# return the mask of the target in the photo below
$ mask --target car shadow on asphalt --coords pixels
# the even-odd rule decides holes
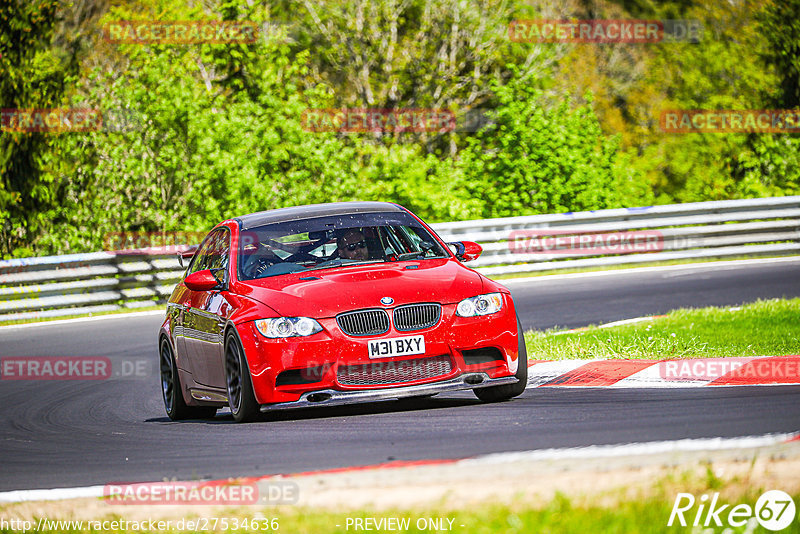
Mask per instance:
[[[268,423],[286,421],[296,421],[328,418],[349,417],[363,415],[374,415],[463,407],[484,404],[479,400],[470,396],[457,397],[453,396],[441,397],[430,398],[413,398],[339,406],[275,411],[264,414],[254,423]],[[172,421],[166,417],[145,419],[145,422],[162,423],[186,423],[229,424],[234,423],[233,417],[226,407],[211,419],[188,419],[184,421]]]

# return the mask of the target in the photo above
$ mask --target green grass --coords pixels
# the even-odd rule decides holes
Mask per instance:
[[[388,518],[408,519],[408,529],[373,529],[372,532],[452,532],[461,534],[616,533],[623,534],[656,533],[674,534],[693,531],[691,524],[697,511],[697,505],[684,515],[690,526],[682,527],[676,522],[671,527],[667,525],[677,492],[666,492],[640,499],[622,500],[611,506],[587,505],[578,504],[559,493],[547,503],[518,501],[515,505],[485,504],[457,510],[407,510],[330,512],[299,508],[293,509],[260,509],[258,514],[242,510],[220,514],[229,520],[228,529],[211,529],[213,518],[208,518],[205,531],[228,532],[284,532],[294,534],[327,534],[365,532],[354,528],[354,520],[370,518],[377,521]],[[723,496],[718,504],[731,504],[719,518],[726,527],[727,512],[735,505],[746,504],[753,508],[760,492],[748,491],[743,495],[729,499]],[[443,521],[443,525],[450,525],[453,530],[439,530],[416,527],[428,518]],[[254,516],[259,518],[256,522],[261,526],[276,517],[278,528],[274,530],[253,529],[250,522]],[[751,532],[764,533],[768,531],[757,525],[753,530],[743,527],[733,527],[725,532],[736,533]],[[800,521],[795,520],[789,527],[780,532],[784,534],[800,534]],[[232,517],[238,517],[239,524],[246,518],[248,528],[233,529]],[[134,528],[126,530],[112,529],[103,532],[151,532]],[[187,509],[183,532],[189,532],[186,526],[193,514]],[[62,528],[59,532],[87,532],[88,527],[81,530]],[[693,491],[694,495],[709,494],[715,490]],[[723,532],[723,527],[709,531],[700,529],[693,532]],[[173,528],[161,532],[176,532],[175,525],[178,520],[172,519]],[[800,495],[793,495],[794,502],[799,502]],[[0,532],[21,532],[21,530],[4,530]],[[192,532],[201,532],[198,527]]]
[[[527,332],[525,336],[529,359],[580,359],[639,358],[648,359],[757,356],[800,354],[800,298],[785,300],[762,300],[737,309],[723,308],[682,309],[671,312],[665,317],[638,323],[607,328],[591,327],[575,333],[560,333],[554,330],[543,332]]]
[[[411,526],[407,530],[374,530],[378,532],[438,532],[432,529],[417,529],[416,521],[428,518],[443,518],[446,526],[448,519],[452,520],[452,533],[471,534],[608,533],[630,534],[647,533],[673,534],[692,531],[692,526],[682,527],[677,523],[667,526],[675,495],[653,497],[641,500],[622,501],[612,507],[586,506],[576,504],[563,494],[559,494],[542,507],[537,503],[520,503],[515,506],[492,504],[454,511],[450,510],[396,511],[337,513],[324,513],[307,510],[284,514],[280,521],[280,532],[290,532],[294,534],[344,534],[361,531],[346,528],[348,518],[407,518]],[[757,494],[730,503],[755,505]],[[781,533],[787,534],[800,532],[800,524],[796,521]],[[727,532],[744,533],[746,528],[734,528]],[[765,533],[770,532],[759,526],[753,532]],[[691,522],[695,517],[687,513],[685,517]],[[722,532],[722,527],[713,532]]]

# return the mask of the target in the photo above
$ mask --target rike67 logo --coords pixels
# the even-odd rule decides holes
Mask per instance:
[[[715,528],[724,527],[723,534],[738,532],[753,532],[757,524],[770,531],[780,531],[791,525],[796,515],[796,506],[791,496],[780,490],[768,490],[760,496],[753,507],[747,504],[732,505],[719,503],[719,493],[715,493],[711,496],[704,494],[698,499],[690,493],[679,493],[676,498],[666,526],[694,526],[692,532],[705,533],[716,532]]]

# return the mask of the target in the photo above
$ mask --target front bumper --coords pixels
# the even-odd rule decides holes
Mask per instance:
[[[266,412],[289,409],[344,405],[368,402],[389,401],[418,396],[434,395],[439,393],[480,388],[515,383],[519,381],[514,377],[491,378],[485,373],[467,373],[452,379],[440,382],[375,390],[343,391],[330,389],[305,393],[296,401],[262,405],[261,411]]]
[[[363,393],[375,393],[375,398],[381,398],[383,391],[392,394],[405,387],[432,386],[457,380],[463,375],[482,373],[489,379],[513,378],[518,360],[518,345],[516,315],[510,296],[506,296],[506,305],[500,313],[487,316],[464,318],[455,316],[455,304],[443,304],[440,322],[431,328],[408,332],[398,331],[392,326],[388,332],[373,336],[349,336],[342,333],[335,318],[318,318],[324,330],[306,338],[267,339],[257,332],[252,321],[241,323],[237,327],[247,358],[256,399],[261,405],[303,406],[310,395],[337,391],[336,398],[347,392],[357,399]],[[425,354],[413,355],[412,360],[448,357],[452,371],[440,376],[430,376],[394,384],[390,382],[361,384],[345,383],[340,380],[339,371],[342,367],[360,366],[401,365],[410,359],[402,357],[369,358],[367,347],[370,340],[409,336],[425,335]],[[476,349],[496,349],[496,359],[478,364],[465,361],[465,354]],[[295,381],[285,380],[285,373],[300,373]]]

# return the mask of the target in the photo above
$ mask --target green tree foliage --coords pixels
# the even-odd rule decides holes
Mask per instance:
[[[618,139],[605,137],[591,107],[591,97],[587,96],[587,104],[571,110],[566,101],[553,108],[546,106],[542,91],[523,78],[493,89],[498,101],[493,124],[480,132],[463,153],[463,179],[472,199],[480,199],[479,207],[482,218],[617,207],[624,204],[617,187],[616,163]]]
[[[15,131],[13,110],[52,108],[59,107],[69,77],[75,70],[74,56],[68,50],[54,45],[54,37],[60,14],[58,0],[1,0],[0,5],[0,109],[7,110],[3,122],[11,128],[5,128],[0,137],[0,214],[3,222],[0,226],[0,255],[25,255],[31,252],[26,246],[39,230],[43,212],[55,203],[52,184],[42,172],[41,159],[51,143],[48,133]]]
[[[39,239],[39,245],[50,250],[75,251],[98,245],[105,233],[114,231],[204,230],[223,218],[242,213],[339,197],[353,175],[347,150],[333,137],[302,130],[301,113],[323,95],[301,94],[293,83],[304,68],[301,60],[289,61],[286,48],[267,41],[242,52],[239,70],[247,70],[247,77],[239,77],[239,91],[231,91],[230,78],[218,64],[213,44],[201,48],[158,46],[146,49],[130,44],[124,73],[108,72],[98,66],[82,87],[83,98],[73,104],[121,112],[121,131],[104,131],[64,137],[62,152],[52,155],[50,168],[55,169],[55,179],[66,182],[61,209],[53,211],[50,231]]]
[[[540,14],[523,3],[504,0],[334,0],[322,2],[300,0],[274,10],[274,15],[289,26],[295,39],[294,50],[309,50],[314,79],[323,81],[336,89],[333,104],[338,107],[367,107],[383,109],[410,108],[450,109],[459,113],[478,107],[491,98],[492,84],[502,85],[512,79],[512,72],[505,66],[512,62],[524,76],[544,76],[564,47],[528,43],[520,44],[508,40],[508,25],[513,19],[537,16],[557,17],[564,13],[548,8]],[[442,151],[454,156],[460,137],[454,136],[413,135],[406,133],[401,135],[422,142],[429,152]],[[384,135],[382,141],[391,142],[393,135]]]
[[[594,4],[592,13],[577,13],[578,18],[611,18],[680,19],[698,21],[703,28],[700,42],[681,42],[641,45],[576,45],[559,65],[555,83],[559,89],[572,92],[590,89],[596,96],[594,107],[606,134],[621,134],[621,146],[641,184],[651,189],[659,203],[684,202],[797,193],[797,134],[689,133],[663,133],[658,122],[664,110],[721,110],[781,107],[783,103],[775,99],[776,88],[782,87],[781,72],[792,73],[789,59],[777,69],[778,56],[800,44],[795,31],[795,17],[786,17],[792,3],[756,1],[721,3],[711,0],[701,0],[696,2],[619,2]]]
[[[666,134],[659,129],[659,114],[666,109],[751,109],[797,106],[798,0],[771,3],[759,0],[720,4],[712,0],[658,2],[610,0],[576,4],[515,0],[278,0],[266,3],[243,0],[118,0],[110,7],[102,0],[0,0],[0,103],[3,108],[85,107],[103,110],[106,121],[103,131],[60,134],[10,131],[0,133],[0,255],[5,257],[98,250],[106,233],[123,231],[206,230],[222,219],[244,213],[299,204],[345,200],[397,201],[432,221],[559,212],[677,202],[800,193],[800,136],[793,134]],[[520,18],[697,19],[704,27],[701,43],[599,44],[514,43],[508,40],[507,23]],[[310,131],[303,116],[314,108],[373,108],[445,108],[455,113],[484,112],[492,122],[477,132],[354,134]],[[198,44],[118,44],[100,39],[97,28],[118,20],[204,20],[255,21],[265,30],[256,43]]]
[[[758,15],[760,32],[767,44],[762,54],[766,64],[772,66],[780,79],[779,92],[773,99],[777,107],[788,109],[800,108],[800,0],[776,0],[767,4],[765,8]]]

